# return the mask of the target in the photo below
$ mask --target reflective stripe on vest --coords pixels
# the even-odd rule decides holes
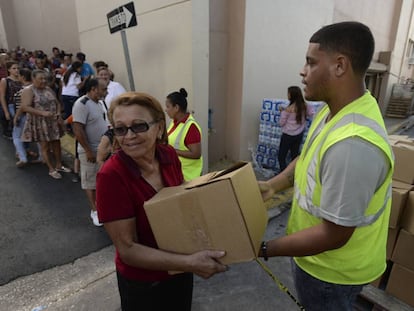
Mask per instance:
[[[384,129],[376,122],[369,118],[368,118],[361,114],[353,114],[351,115],[346,115],[332,127],[314,152],[315,156],[312,159],[308,167],[308,174],[312,176],[316,176],[316,170],[319,159],[316,155],[318,155],[323,145],[330,134],[336,130],[346,125],[353,123],[370,128],[374,131],[385,141],[387,141],[387,134]],[[297,200],[299,205],[313,215],[317,217],[322,217],[319,207],[314,204],[312,200],[316,186],[316,182],[315,179],[308,179],[306,185],[306,193],[302,195],[298,187],[295,190],[295,197]],[[368,213],[372,212],[367,209],[365,214],[365,218],[362,225],[368,225],[378,218],[386,207],[388,200],[391,195],[391,188],[389,188],[385,198],[380,209],[371,214]]]
[[[320,173],[320,166],[326,151],[335,144],[347,138],[358,137],[379,148],[384,154],[388,160],[390,168],[384,181],[375,192],[364,212],[363,218],[346,244],[339,248],[330,250],[315,255],[293,258],[300,268],[317,279],[336,284],[364,284],[373,281],[383,273],[386,267],[385,252],[391,203],[391,183],[393,171],[393,155],[387,136],[381,113],[375,99],[367,92],[363,96],[341,109],[330,121],[323,124],[329,113],[329,107],[324,106],[315,117],[308,134],[307,139],[297,162],[295,172],[295,192],[287,229],[287,234],[293,234],[304,229],[320,225],[324,220],[320,209],[322,188]],[[316,132],[320,127],[320,132]]]

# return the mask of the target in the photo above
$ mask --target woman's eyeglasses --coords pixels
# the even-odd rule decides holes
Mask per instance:
[[[128,132],[129,128],[133,133],[140,133],[148,131],[151,125],[155,124],[159,122],[156,120],[148,123],[146,122],[135,123],[128,127],[126,126],[122,126],[114,127],[113,130],[115,135],[118,136],[125,136]]]

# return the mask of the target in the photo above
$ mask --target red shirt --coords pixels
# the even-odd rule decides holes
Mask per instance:
[[[192,144],[201,143],[201,134],[196,125],[192,124],[191,124],[189,128],[185,138],[184,143],[187,147]],[[187,115],[183,120],[179,121],[173,120],[173,127],[168,131],[168,135],[169,135],[176,130],[177,126],[181,123],[185,123],[187,120],[190,114],[187,114]]]
[[[106,162],[97,175],[96,188],[96,200],[98,213],[100,222],[104,223],[122,219],[136,218],[136,230],[139,243],[154,248],[158,248],[144,209],[144,202],[150,199],[156,194],[156,190],[143,178],[137,164],[121,150]],[[180,185],[183,181],[183,177],[181,169],[181,165],[174,149],[168,145],[158,145],[155,155],[159,162],[163,183],[166,187]],[[147,281],[161,281],[171,277],[167,271],[154,271],[130,266],[122,262],[117,250],[116,253],[115,262],[118,272],[128,279]]]

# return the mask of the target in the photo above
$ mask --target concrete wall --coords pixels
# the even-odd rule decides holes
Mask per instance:
[[[334,0],[330,1],[325,0],[306,2],[296,0],[287,2],[283,1],[262,0],[260,7],[255,1],[245,0],[245,7],[235,6],[228,10],[235,16],[234,10],[238,11],[240,16],[245,13],[244,27],[232,28],[227,26],[222,33],[215,31],[213,36],[217,42],[226,38],[230,43],[234,33],[244,28],[244,46],[240,53],[236,53],[236,57],[241,55],[243,61],[237,70],[230,70],[232,64],[238,63],[231,59],[234,55],[229,51],[228,63],[227,94],[227,115],[223,114],[226,127],[225,151],[224,155],[233,160],[251,160],[249,148],[257,145],[259,118],[262,99],[267,97],[274,98],[286,98],[286,90],[289,85],[301,85],[301,79],[299,73],[304,63],[309,37],[322,26],[334,22],[349,20],[358,20],[368,25],[371,29],[376,40],[374,59],[378,61],[378,55],[380,51],[394,50],[393,63],[391,70],[396,67],[395,63],[400,64],[408,34],[412,13],[412,0],[404,0],[390,1],[385,0],[349,1]],[[232,88],[230,83],[236,83],[242,75],[242,88]],[[216,70],[211,72],[210,81],[215,81],[221,74]],[[389,91],[381,96],[381,104],[385,105]],[[401,76],[401,70],[390,75]],[[217,68],[215,64],[211,64],[209,68]],[[215,128],[219,129],[221,125],[213,124]],[[223,56],[218,60],[222,61],[227,59]],[[209,146],[216,147],[211,141]],[[385,89],[389,89],[386,82]]]
[[[125,30],[131,61],[136,90],[150,93],[163,102],[167,93],[177,90],[181,87],[185,87],[189,94],[189,100],[192,106],[192,56],[191,1],[175,1],[147,0],[145,1],[134,1],[137,18],[138,26],[129,28]],[[126,88],[130,90],[120,32],[110,34],[106,14],[125,3],[125,1],[99,0],[92,0],[86,1],[76,0],[81,48],[86,54],[91,63],[97,60],[103,60],[107,62],[115,74],[115,79],[123,84]],[[94,7],[94,19],[88,14],[90,7]]]
[[[0,0],[0,11],[1,9],[0,16],[1,14],[0,21],[0,48],[4,48],[9,50],[15,48],[18,44],[18,36],[16,31],[15,12],[14,5],[14,1],[6,0]]]
[[[209,132],[209,160],[213,163],[219,160],[225,156],[225,140],[226,110],[226,105],[227,101],[225,97],[227,93],[228,61],[229,29],[228,21],[229,17],[229,5],[227,0],[210,0],[210,11],[215,13],[210,15],[210,38],[209,36],[210,49],[209,53],[210,57],[209,70],[210,74],[209,79],[209,95],[210,123],[211,128]]]
[[[234,136],[239,135],[239,140],[226,142],[230,145],[229,156],[234,159],[251,160],[249,146],[256,146],[257,142],[261,104],[263,98],[286,98],[287,87],[294,85],[301,86],[301,79],[299,73],[305,61],[305,55],[310,35],[323,25],[332,22],[334,3],[331,1],[321,0],[309,2],[304,2],[299,0],[285,1],[262,0],[261,5],[257,5],[257,1],[246,0],[245,28],[243,66],[243,78],[240,121],[241,127],[234,126],[231,130]]]
[[[79,40],[75,4],[74,0],[32,0],[28,1],[14,0],[3,0],[1,3],[1,9],[3,14],[4,22],[10,27],[7,31],[7,40],[10,49],[20,45],[29,50],[43,49],[46,54],[51,55],[52,47],[56,46],[66,51],[76,53],[79,49]],[[8,11],[11,5],[13,10]],[[7,6],[4,6],[7,1]]]
[[[195,117],[200,124],[203,134],[203,157],[208,164],[208,132],[207,127],[209,86],[209,2],[202,0],[185,1],[161,0],[133,1],[138,21],[138,26],[125,29],[135,86],[135,90],[149,93],[154,96],[164,105],[165,97],[170,93],[184,87],[188,92],[189,111],[193,111]],[[87,1],[77,0],[76,4],[80,38],[81,50],[87,54],[87,59],[92,63],[97,60],[104,60],[115,73],[115,80],[124,85],[126,89],[130,89],[120,31],[110,35],[106,14],[124,4],[126,1],[98,0],[91,0]],[[89,13],[92,6],[94,10],[93,19]]]

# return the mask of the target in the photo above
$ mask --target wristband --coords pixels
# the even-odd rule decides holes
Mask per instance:
[[[263,241],[261,244],[260,248],[261,252],[261,254],[264,260],[267,261],[268,261],[267,250],[267,242]]]

